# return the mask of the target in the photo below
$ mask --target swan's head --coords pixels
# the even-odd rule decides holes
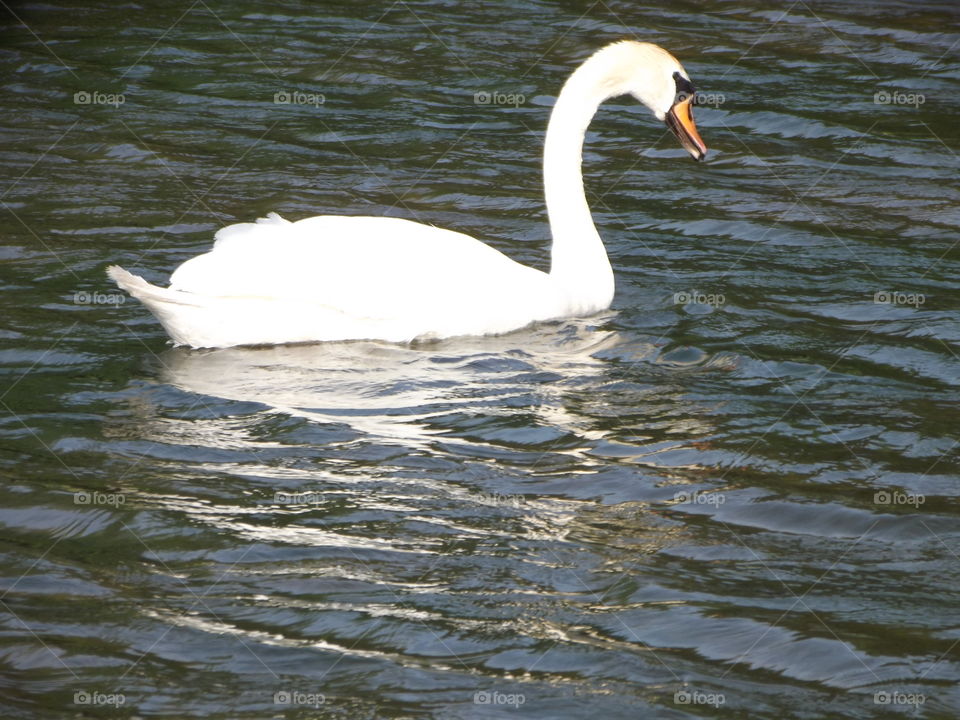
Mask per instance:
[[[632,41],[620,41],[598,51],[592,59],[597,61],[598,68],[604,78],[602,82],[608,97],[630,94],[650,109],[658,120],[664,121],[683,146],[696,161],[704,159],[707,149],[695,126],[692,111],[694,88],[683,66],[668,52],[657,45]]]

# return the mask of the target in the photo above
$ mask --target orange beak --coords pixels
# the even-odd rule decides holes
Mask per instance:
[[[670,109],[665,118],[666,124],[679,140],[681,144],[691,155],[696,160],[703,160],[708,149],[696,129],[692,113],[692,106],[694,95],[690,94],[683,99],[676,102]]]

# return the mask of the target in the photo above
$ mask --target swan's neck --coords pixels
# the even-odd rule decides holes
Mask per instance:
[[[553,239],[550,275],[562,288],[580,312],[592,312],[608,307],[613,298],[614,288],[613,272],[602,241],[595,227],[585,195],[581,169],[582,147],[587,128],[600,103],[611,95],[592,62],[588,61],[569,78],[558,97],[549,121],[544,148],[544,180],[546,205]]]

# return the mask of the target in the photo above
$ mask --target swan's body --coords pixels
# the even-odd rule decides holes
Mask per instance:
[[[272,213],[256,222],[231,225],[218,232],[213,250],[184,262],[172,275],[169,289],[157,287],[115,265],[107,270],[111,278],[146,305],[159,319],[176,345],[206,347],[358,339],[377,339],[400,342],[417,339],[505,333],[539,321],[591,314],[609,307],[615,290],[612,270],[585,198],[580,167],[585,130],[601,101],[630,92],[670,126],[694,157],[700,160],[706,150],[694,127],[690,110],[692,87],[682,67],[669,53],[654,45],[625,41],[605,47],[585,62],[567,81],[551,114],[544,152],[544,185],[553,241],[549,274],[517,263],[493,248],[464,234],[394,218],[339,216],[318,216],[291,223]]]
[[[153,310],[176,344],[207,347],[352,339],[378,339],[401,342],[416,338],[495,334],[517,329],[519,313],[529,322],[572,314],[562,311],[570,303],[543,272],[513,261],[495,249],[468,236],[397,218],[334,216],[318,216],[291,223],[273,214],[254,223],[232,225],[218,232],[214,250],[187,261],[172,274],[170,289],[157,288],[121,269],[111,269],[111,277]]]

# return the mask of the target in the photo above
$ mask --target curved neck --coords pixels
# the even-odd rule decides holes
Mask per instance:
[[[543,171],[546,204],[553,241],[552,245],[550,277],[557,281],[581,311],[590,312],[606,308],[612,300],[614,288],[613,273],[602,241],[594,225],[585,194],[581,170],[582,148],[586,130],[598,107],[609,95],[591,62],[587,61],[567,81],[558,97],[550,117],[545,142]]]

